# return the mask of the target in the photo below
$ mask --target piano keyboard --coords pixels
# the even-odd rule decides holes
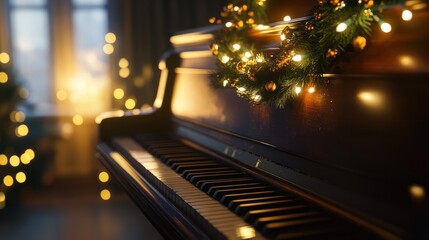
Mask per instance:
[[[363,234],[345,220],[340,219],[294,195],[262,181],[245,172],[235,168],[220,160],[198,151],[177,140],[168,139],[151,136],[140,136],[135,139],[129,138],[117,138],[113,140],[113,145],[121,152],[131,158],[131,164],[139,170],[149,182],[153,185],[177,207],[212,238],[217,239],[343,239],[362,239]]]

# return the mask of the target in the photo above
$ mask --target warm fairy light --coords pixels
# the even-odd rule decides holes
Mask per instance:
[[[402,19],[405,21],[409,21],[411,20],[413,16],[412,12],[406,9],[406,11],[405,9],[402,13]]]
[[[18,156],[14,155],[10,157],[9,162],[12,167],[18,167],[20,164],[20,158]]]
[[[228,80],[224,80],[223,83],[223,87],[226,87],[228,85],[229,81]]]
[[[337,24],[336,31],[338,32],[342,32],[346,30],[348,26],[347,25],[347,24],[343,22],[341,23],[338,25]]]
[[[2,154],[0,154],[0,165],[3,166],[7,165],[8,161],[8,159],[6,155]]]
[[[258,3],[258,5],[263,6],[265,4],[266,0],[259,0]]]
[[[302,60],[302,56],[298,54],[298,55],[293,56],[292,59],[293,61],[298,62]]]
[[[239,44],[235,43],[234,45],[233,43],[233,49],[237,51],[238,50],[240,50],[241,46]]]
[[[107,189],[103,189],[100,193],[100,195],[101,199],[106,200],[106,201],[110,199],[111,198],[111,194],[109,190]]]
[[[8,80],[8,75],[4,72],[0,72],[0,83],[6,83]]]
[[[240,87],[236,89],[240,92],[242,92],[246,91],[246,88],[242,87]]]
[[[232,27],[233,23],[232,22],[228,22],[224,24],[226,25],[225,26],[228,28]]]
[[[392,28],[390,24],[386,22],[383,22],[380,26],[382,31],[386,33],[387,33],[391,32]]]
[[[105,40],[106,42],[111,44],[115,42],[116,40],[116,35],[114,33],[110,32],[105,35]]]
[[[15,135],[18,137],[23,137],[28,135],[29,131],[28,127],[24,124],[22,124],[18,126],[15,130]]]
[[[77,114],[73,116],[72,120],[73,124],[75,124],[77,126],[82,125],[84,121],[83,116],[82,116],[78,114]]]
[[[315,87],[310,87],[308,90],[309,93],[314,93],[315,91]]]
[[[15,177],[16,181],[19,183],[24,183],[26,180],[26,174],[23,172],[18,172]]]
[[[410,67],[415,66],[415,62],[413,58],[409,56],[405,55],[404,56],[400,56],[399,59],[400,64],[406,67]]]
[[[4,52],[0,53],[0,62],[4,64],[6,64],[10,61],[10,57],[9,54],[5,53],[7,52]]]
[[[7,175],[3,178],[3,182],[6,187],[9,187],[13,185],[14,181],[13,177],[9,175]]]
[[[62,89],[61,89],[57,91],[56,96],[58,100],[62,101],[66,100],[68,96],[67,91],[66,91]]]
[[[286,35],[285,34],[281,34],[280,37],[281,41],[287,40],[286,39]]]
[[[287,22],[291,21],[291,17],[290,16],[286,16],[282,19],[286,22]]]
[[[136,101],[134,99],[128,98],[130,99],[127,99],[125,103],[125,107],[130,110],[134,108],[135,108],[136,104]]]
[[[112,54],[114,52],[114,48],[112,44],[105,44],[103,47],[103,52],[108,55]]]
[[[252,57],[252,53],[250,52],[245,52],[244,56],[247,58],[248,58]]]
[[[259,102],[262,100],[262,96],[260,95],[255,95],[253,98],[254,101],[258,103]]]
[[[236,6],[232,9],[235,11],[239,11],[240,8],[237,6]]]
[[[264,59],[263,55],[257,55],[256,58],[256,62],[261,63],[265,60]]]
[[[119,100],[123,98],[125,93],[124,94],[124,90],[121,88],[116,88],[113,93],[114,98]]]
[[[295,90],[296,95],[297,94],[301,93],[302,89],[301,87],[296,87]]]
[[[130,71],[129,68],[121,68],[119,71],[119,76],[122,78],[126,78],[130,75]]]
[[[242,61],[244,62],[248,62],[250,60],[246,57],[242,57]]]
[[[18,95],[23,99],[27,99],[29,95],[29,92],[27,88],[20,88],[18,92]]]
[[[411,196],[414,200],[420,200],[418,201],[424,200],[425,196],[425,190],[423,186],[414,184],[409,187],[409,191]]]
[[[5,193],[4,192],[0,192],[0,202],[5,202],[6,198]]]
[[[121,58],[118,63],[118,66],[121,68],[127,68],[129,65],[129,63],[127,59],[125,58]]]
[[[21,163],[25,165],[30,163],[31,161],[31,159],[29,155],[30,154],[24,153],[20,156]]]
[[[100,172],[98,177],[99,177],[100,182],[104,182],[102,183],[108,182],[109,178],[109,176],[107,172],[103,171],[101,172]]]
[[[11,121],[20,123],[24,122],[26,117],[24,113],[20,111],[13,111],[12,113],[11,111],[10,117]]]
[[[269,28],[269,26],[261,24],[260,24],[256,26],[256,29],[261,30],[263,30]]]
[[[230,58],[229,56],[224,55],[221,59],[222,63],[226,63],[229,62]]]
[[[379,108],[383,106],[384,100],[383,94],[379,93],[381,92],[373,91],[360,91],[357,96],[360,101],[364,104],[370,107],[375,108]]]
[[[28,149],[25,151],[25,155],[26,153],[30,159],[30,161],[34,159],[35,157],[35,153],[32,149]]]

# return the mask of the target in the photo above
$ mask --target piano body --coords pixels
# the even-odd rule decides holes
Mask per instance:
[[[160,64],[161,76],[157,97],[152,109],[118,116],[111,114],[100,123],[98,158],[121,184],[157,229],[168,239],[429,239],[428,199],[429,171],[427,146],[429,142],[429,55],[429,30],[425,22],[429,17],[428,11],[415,12],[412,24],[394,21],[395,31],[387,35],[374,29],[372,40],[363,52],[358,52],[338,62],[315,93],[303,93],[282,109],[250,104],[239,98],[233,90],[215,89],[210,85],[210,75],[216,71],[216,64],[208,47],[216,27],[201,28],[171,37],[174,48],[166,54]],[[279,22],[269,29],[252,34],[256,41],[263,41],[267,50],[278,49],[278,34],[284,26]]]

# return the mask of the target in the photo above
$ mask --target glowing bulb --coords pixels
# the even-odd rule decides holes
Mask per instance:
[[[247,58],[250,58],[252,55],[253,54],[249,52],[245,52],[244,56]]]
[[[111,198],[111,194],[109,190],[105,189],[104,189],[100,192],[100,196],[102,199],[107,201],[108,200]]]
[[[21,163],[25,165],[30,163],[31,160],[29,154],[25,153],[22,153],[20,157]]]
[[[127,59],[125,58],[121,58],[118,63],[119,67],[122,68],[127,68],[129,65],[129,63]]]
[[[114,52],[114,48],[112,44],[105,44],[103,47],[103,52],[108,55],[112,54]]]
[[[257,55],[256,60],[256,62],[261,63],[264,61],[264,57],[261,55]]]
[[[234,45],[233,43],[233,48],[234,50],[238,50],[242,47],[238,44],[236,43]]]
[[[28,135],[29,131],[28,127],[24,124],[22,124],[18,126],[15,130],[15,135],[18,137],[23,137]]]
[[[2,154],[0,154],[0,165],[3,166],[7,165],[8,161],[8,159],[6,155]]]
[[[4,202],[6,199],[5,193],[4,192],[0,192],[0,202]]]
[[[242,57],[242,61],[244,62],[248,62],[250,60],[248,58],[244,57]]]
[[[116,40],[116,35],[113,33],[110,32],[106,34],[105,37],[105,41],[108,43],[114,43]]]
[[[24,172],[18,172],[15,177],[16,181],[19,183],[24,183],[26,180],[26,176]]]
[[[35,158],[35,153],[32,149],[28,149],[24,152],[29,156],[30,160],[31,160]]]
[[[0,52],[0,63],[6,64],[10,61],[10,57],[9,56],[6,52],[2,52],[1,54]]]
[[[8,80],[8,75],[4,72],[0,72],[0,83],[6,83]]]
[[[296,87],[295,90],[296,95],[297,94],[301,93],[302,89],[301,87]]]
[[[224,55],[221,60],[224,64],[225,63],[229,62],[230,58],[231,57],[229,57],[225,55]]]
[[[302,60],[302,56],[300,55],[296,55],[292,57],[292,60],[296,62],[298,62]]]
[[[118,99],[122,99],[123,98],[125,93],[124,94],[124,90],[120,88],[116,88],[113,93],[114,98],[120,100]]]
[[[382,31],[386,33],[387,33],[391,32],[392,28],[390,24],[385,22],[380,25],[382,26],[380,26]]]
[[[259,102],[262,100],[262,96],[260,95],[255,95],[254,97],[254,101],[258,103]]]
[[[228,28],[232,27],[233,24],[231,22],[227,22],[226,24],[225,22],[225,26]]]
[[[128,98],[130,99],[127,99],[125,103],[125,107],[130,110],[134,108],[135,108],[136,104],[136,101],[134,99]]]
[[[58,90],[56,94],[57,99],[61,101],[62,101],[66,100],[68,96],[67,97],[67,92],[65,90],[61,89],[62,90]]]
[[[409,187],[410,196],[411,195],[413,199],[418,200],[423,200],[425,197],[425,190],[423,186],[414,184]]]
[[[286,39],[286,35],[285,34],[281,34],[280,37],[281,41],[287,40]]]
[[[10,157],[9,162],[12,167],[16,167],[20,165],[20,158],[18,156],[14,155]]]
[[[8,187],[9,187],[13,185],[14,181],[13,177],[9,175],[6,175],[3,180],[4,185]]]
[[[347,24],[343,22],[341,23],[336,27],[336,31],[338,32],[342,32],[346,30],[348,26],[347,25]]]
[[[286,16],[282,19],[286,22],[287,22],[291,21],[291,17],[290,16]]]
[[[122,78],[126,78],[130,75],[130,71],[129,68],[121,68],[119,71],[119,76]]]
[[[10,117],[11,121],[15,122],[19,122],[20,123],[24,122],[26,117],[24,113],[20,111],[13,111],[10,115]]]
[[[81,115],[77,114],[73,116],[72,120],[73,124],[75,124],[77,126],[82,125],[84,121],[83,117]]]
[[[232,9],[235,11],[239,11],[240,8],[237,6],[236,6]]]
[[[240,92],[243,92],[247,90],[243,87],[240,87],[236,89]]]
[[[103,182],[104,183],[108,181],[109,180],[109,176],[107,172],[102,171],[102,172],[99,173],[99,178],[100,182]]]
[[[409,21],[411,20],[413,16],[412,12],[408,10],[404,10],[402,13],[402,19],[405,21]]]
[[[315,87],[310,87],[308,90],[309,93],[314,93],[315,91]]]
[[[223,83],[223,87],[226,87],[228,85],[229,81],[228,80],[224,80]]]

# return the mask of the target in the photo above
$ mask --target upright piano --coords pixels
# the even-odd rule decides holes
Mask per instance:
[[[166,239],[429,239],[428,193],[429,189],[429,66],[429,29],[425,21],[429,18],[428,10],[414,13],[413,24],[394,22],[395,30],[387,35],[374,29],[372,38],[364,51],[351,53],[338,62],[323,78],[323,82],[314,93],[302,93],[282,109],[248,103],[231,90],[213,88],[210,82],[212,74],[216,72],[216,63],[209,48],[216,26],[198,29],[176,35],[171,38],[173,49],[166,53],[159,65],[161,72],[156,100],[150,109],[120,113],[107,113],[99,127],[98,158],[121,184],[143,212]],[[285,23],[275,23],[270,28],[251,34],[255,41],[264,41],[265,50],[274,51],[279,48],[278,36]],[[304,24],[298,21],[289,24]]]

